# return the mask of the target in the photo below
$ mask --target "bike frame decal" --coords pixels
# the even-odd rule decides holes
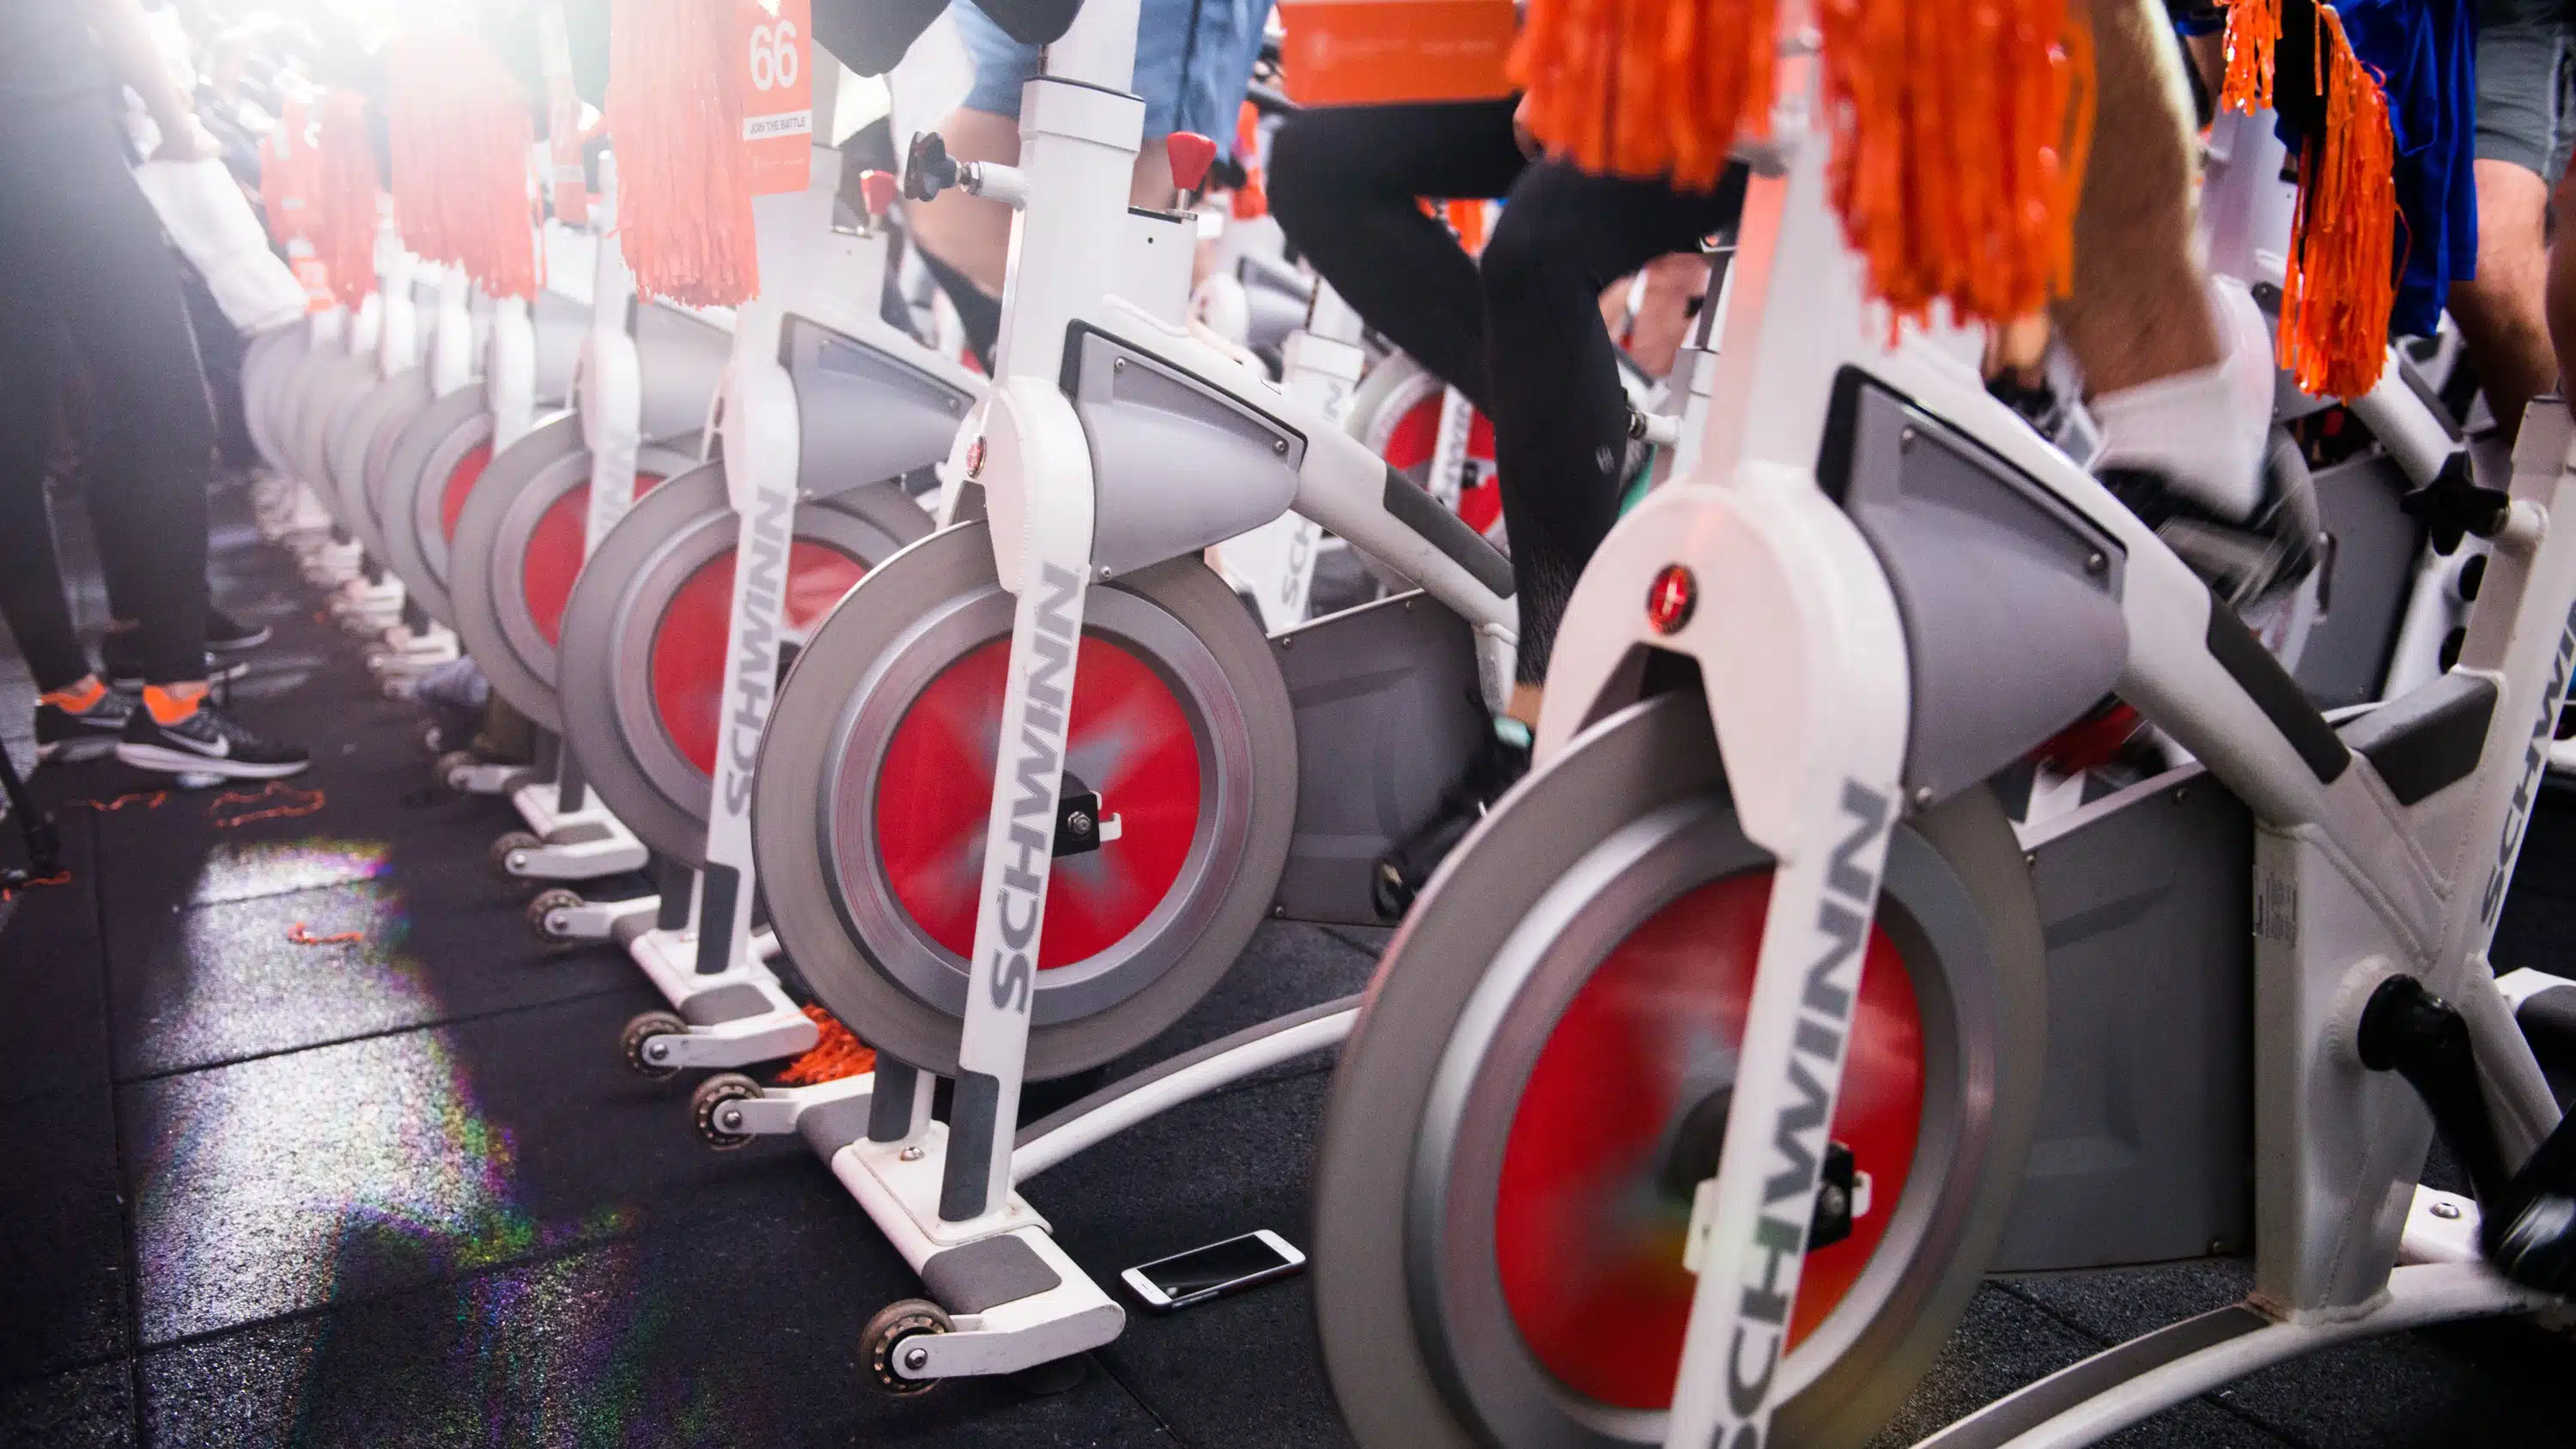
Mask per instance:
[[[1769,1120],[1768,1156],[1749,1237],[1730,1257],[1742,1281],[1723,1331],[1727,1372],[1723,1409],[1709,1443],[1729,1449],[1758,1449],[1767,1435],[1777,1371],[1784,1351],[1858,988],[1859,965],[1875,903],[1893,814],[1890,796],[1855,780],[1844,781],[1840,807],[1851,828],[1829,856],[1793,1011],[1795,1024],[1786,1052],[1770,1052],[1780,1069],[1776,1078],[1756,1082],[1754,1034],[1765,1018],[1758,976],[1735,1112],[1754,1111],[1751,1121]]]

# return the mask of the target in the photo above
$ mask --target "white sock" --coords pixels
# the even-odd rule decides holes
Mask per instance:
[[[2139,468],[2162,474],[2169,486],[2220,518],[2239,522],[2251,516],[2262,499],[2262,464],[2270,423],[2273,370],[2268,336],[2259,310],[2240,285],[2221,280],[2212,284],[2210,301],[2225,355],[2219,363],[2092,399],[2091,409],[2104,434],[2104,447],[2094,469]]]

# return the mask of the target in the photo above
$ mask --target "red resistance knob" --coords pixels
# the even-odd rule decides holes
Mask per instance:
[[[860,187],[866,209],[871,217],[881,219],[889,213],[900,192],[900,181],[892,174],[881,170],[871,169],[863,172],[860,178]]]
[[[1217,143],[1207,136],[1185,131],[1172,133],[1166,137],[1166,151],[1175,184],[1181,192],[1195,192],[1199,190],[1217,155]]]

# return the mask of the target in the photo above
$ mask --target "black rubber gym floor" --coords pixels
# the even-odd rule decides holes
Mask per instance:
[[[234,697],[254,724],[320,745],[318,766],[292,790],[139,794],[153,784],[111,762],[41,772],[37,783],[62,818],[71,880],[0,905],[0,1435],[7,1445],[694,1446],[895,1445],[1344,1445],[1298,1280],[1167,1317],[1143,1313],[1059,1395],[970,1382],[899,1403],[861,1386],[853,1346],[869,1313],[918,1286],[820,1164],[792,1137],[718,1155],[685,1122],[686,1083],[642,1083],[615,1060],[618,1026],[655,998],[614,951],[540,955],[521,925],[522,894],[487,873],[485,845],[514,822],[503,803],[429,792],[415,708],[384,701],[282,554],[258,545],[230,492],[218,500],[220,597],[280,631]],[[2570,1444],[2576,1345],[2523,1324],[2484,1324],[2377,1340],[2268,1371],[2110,1440],[2122,1446]],[[1303,1239],[1305,1176],[1329,1063],[1311,1058],[1149,1124],[1036,1180],[1028,1194],[1096,1274],[1259,1226]],[[2235,1260],[1994,1282],[1885,1442],[1900,1444],[2105,1343],[2235,1298],[2248,1272]],[[1360,987],[1373,964],[1369,933],[1268,929],[1223,991],[1151,1055]],[[2553,798],[2537,816],[2497,951],[2507,966],[2563,961],[2576,934],[2576,809]],[[0,721],[25,729],[27,684],[0,679]]]

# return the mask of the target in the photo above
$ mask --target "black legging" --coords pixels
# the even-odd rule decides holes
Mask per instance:
[[[116,607],[137,617],[139,655],[149,683],[203,679],[209,463],[214,427],[177,267],[155,215],[130,174],[107,103],[95,94],[60,99],[0,101],[0,609],[41,690],[61,689],[91,672],[59,577],[45,489],[46,454],[63,379],[74,364],[86,374],[104,453],[89,470],[88,505],[102,554],[115,560]]]
[[[1742,168],[1731,169],[1714,194],[1679,193],[1664,184],[1592,176],[1559,162],[1527,162],[1513,135],[1513,101],[1313,109],[1291,119],[1273,141],[1268,194],[1283,228],[1321,274],[1372,326],[1474,402],[1493,423],[1498,479],[1511,546],[1520,620],[1517,679],[1543,683],[1560,619],[1577,577],[1618,515],[1627,433],[1627,407],[1616,350],[1598,315],[1601,290],[1659,256],[1687,249],[1736,220],[1745,188]],[[1508,198],[1479,266],[1416,199]]]

